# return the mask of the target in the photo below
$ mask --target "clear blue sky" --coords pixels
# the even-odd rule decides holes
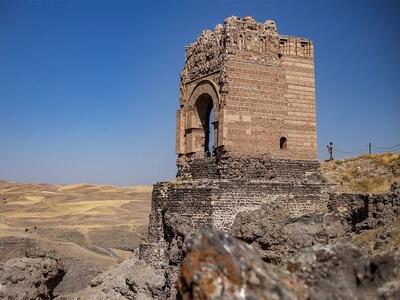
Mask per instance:
[[[38,0],[14,1],[0,0],[0,179],[22,182],[73,183],[145,184],[175,178],[175,112],[178,105],[179,73],[184,61],[184,46],[196,39],[202,29],[211,29],[230,15],[253,15],[258,22],[274,18],[281,34],[308,36],[315,43],[317,98],[318,133],[319,148],[324,148],[329,141],[333,141],[338,149],[351,151],[372,141],[375,145],[388,146],[400,143],[400,1],[217,1],[132,1]]]

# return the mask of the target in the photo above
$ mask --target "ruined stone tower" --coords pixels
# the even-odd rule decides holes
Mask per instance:
[[[197,41],[186,47],[185,65],[181,74],[181,88],[180,107],[177,114],[176,151],[180,157],[189,158],[195,155],[200,158],[204,153],[213,149],[208,149],[210,144],[233,155],[248,156],[268,155],[272,158],[316,159],[316,124],[313,44],[309,39],[278,35],[275,22],[258,23],[251,17],[242,18],[228,17],[223,25],[217,25],[214,32],[208,30],[203,32]],[[213,109],[215,119],[210,126],[210,113]],[[213,141],[209,140],[213,134]]]
[[[262,203],[280,202],[294,215],[325,209],[325,186],[320,180],[319,163],[316,159],[316,117],[313,43],[305,38],[280,35],[273,20],[258,24],[253,18],[228,17],[222,25],[217,25],[214,31],[204,31],[195,42],[186,47],[185,63],[181,75],[179,108],[177,112],[176,145],[178,174],[176,182],[164,182],[154,185],[149,228],[149,243],[141,245],[141,257],[153,257],[171,243],[171,219],[195,230],[210,228],[229,230],[238,212],[258,208]]]

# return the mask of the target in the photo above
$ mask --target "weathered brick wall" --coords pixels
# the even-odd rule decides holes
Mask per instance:
[[[276,181],[291,182],[293,183],[303,181],[320,181],[320,162],[313,160],[274,159],[262,157],[243,157],[227,155],[223,155],[219,160],[217,156],[217,167],[220,178],[225,178],[264,179],[270,179]]]
[[[183,179],[199,179],[203,178],[214,179],[220,178],[219,177],[215,155],[210,157],[196,158],[191,158],[185,157],[181,160],[178,159],[177,165],[178,169],[177,177]]]
[[[166,209],[169,213],[178,213],[181,219],[190,220],[193,227],[196,229],[211,228],[212,212],[212,208],[211,204],[212,200],[212,181],[199,182],[193,181],[185,181],[183,182],[178,182],[171,184],[168,193],[168,198],[169,200]]]
[[[164,240],[163,213],[176,214],[184,220],[190,220],[191,226],[196,229],[214,228],[224,230],[228,230],[238,212],[246,210],[257,209],[263,203],[279,202],[284,204],[289,212],[296,216],[309,212],[326,210],[326,197],[323,196],[326,186],[320,183],[299,183],[263,180],[249,179],[204,179],[200,180],[187,180],[154,185],[153,203],[150,220],[149,231],[149,242],[158,242]],[[159,195],[166,194],[161,201]]]
[[[151,243],[156,243],[164,240],[164,216],[166,212],[171,213],[179,213],[182,218],[191,220],[194,227],[201,229],[212,224],[211,219],[212,181],[191,181],[173,182],[163,182],[155,184],[153,188],[151,210],[148,230],[149,234],[148,241]]]
[[[230,179],[228,178],[236,179],[240,178],[247,179],[268,179],[277,181],[292,182],[299,182],[304,181],[313,182],[319,182],[321,178],[320,167],[320,163],[315,160],[272,159],[265,156],[252,157],[240,156],[233,156],[224,152],[211,157],[200,158],[194,157],[188,159],[184,157],[177,162],[178,168],[177,178],[186,179]]]

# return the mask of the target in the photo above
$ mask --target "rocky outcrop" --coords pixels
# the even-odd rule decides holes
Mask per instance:
[[[297,276],[304,281],[309,288],[309,295],[310,299],[341,299],[345,300],[349,299],[400,299],[400,250],[395,251],[382,255],[370,256],[372,255],[363,255],[360,250],[352,246],[341,243],[337,244],[324,246],[320,245],[305,249],[293,257],[288,264],[288,269]]]
[[[7,260],[4,264],[0,264],[0,299],[22,299],[26,300],[31,299],[51,299],[53,296],[53,290],[62,279],[65,273],[64,267],[56,260],[49,258],[35,258],[21,257]]]
[[[236,218],[231,230],[232,234],[252,245],[259,251],[265,261],[278,263],[304,248],[319,244],[324,245],[363,231],[389,225],[400,218],[400,188],[398,184],[393,184],[389,192],[385,194],[368,195],[362,194],[337,194],[331,195],[328,205],[328,212],[321,214],[308,214],[294,218],[290,217],[286,209],[278,204],[263,204],[260,209],[239,213]],[[382,243],[392,237],[382,234]]]
[[[183,259],[185,254],[185,237],[190,234],[195,232],[194,226],[189,219],[185,218],[180,215],[167,212],[164,216],[164,223],[165,229],[164,233],[167,244],[166,258],[169,265],[179,266]]]
[[[166,280],[166,274],[164,270],[155,268],[154,266],[138,259],[135,254],[116,267],[99,275],[92,279],[91,286],[79,292],[72,294],[59,296],[60,299],[69,300],[81,300],[114,299],[118,300],[135,299],[145,300],[156,299],[166,299],[169,294],[169,287]]]
[[[224,233],[216,231],[207,231],[194,235],[186,241],[187,253],[181,269],[181,275],[178,282],[178,292],[181,299],[265,299],[296,299],[295,295],[286,287],[262,261],[256,252],[248,245]]]

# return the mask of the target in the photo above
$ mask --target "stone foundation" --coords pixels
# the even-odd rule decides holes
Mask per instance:
[[[165,226],[164,217],[166,213],[176,216],[196,231],[211,228],[225,231],[229,231],[238,213],[242,211],[258,209],[263,203],[281,202],[294,217],[311,212],[325,212],[328,198],[329,185],[324,183],[320,174],[318,161],[294,160],[277,160],[257,158],[233,159],[234,158],[221,159],[221,157],[207,157],[186,162],[189,167],[180,169],[180,173],[176,182],[162,182],[154,185],[149,228],[149,243],[161,246],[168,242],[168,234]],[[210,179],[207,174],[202,178],[201,174],[206,174],[212,169],[214,176]],[[149,256],[149,250],[141,249],[142,256]]]

